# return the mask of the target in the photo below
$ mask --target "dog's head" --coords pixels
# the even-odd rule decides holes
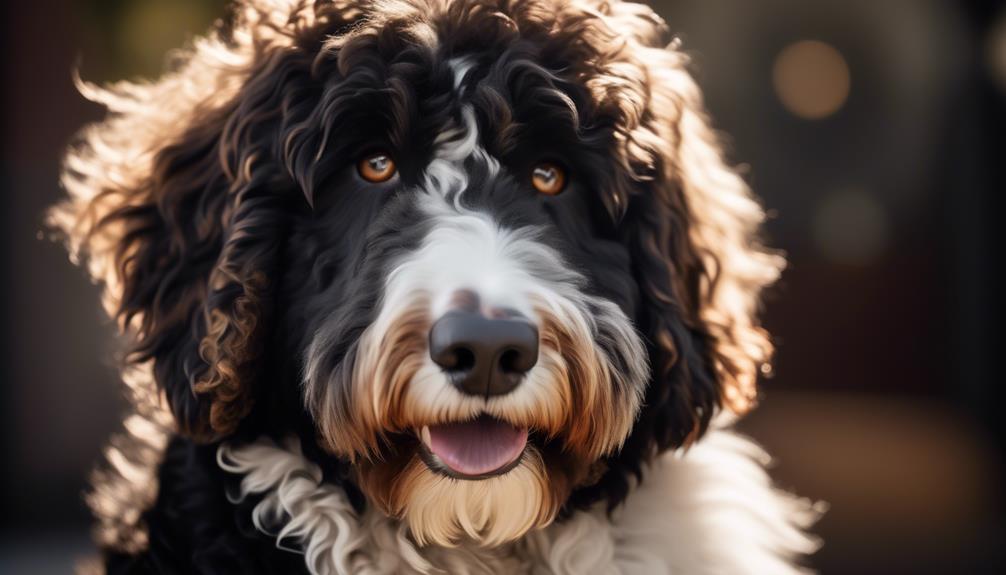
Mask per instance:
[[[726,166],[702,110],[699,92],[659,18],[643,5],[589,0],[417,0],[325,2],[244,1],[212,37],[199,41],[175,70],[156,83],[83,89],[112,110],[108,120],[87,130],[68,158],[64,180],[70,196],[51,216],[106,289],[106,304],[135,343],[128,361],[148,365],[183,433],[207,442],[238,435],[298,433],[318,447],[313,456],[350,471],[340,480],[360,489],[371,503],[405,520],[419,542],[449,543],[466,536],[490,545],[550,522],[564,506],[620,501],[648,458],[698,438],[721,405],[742,413],[753,401],[756,377],[772,350],[754,317],[758,293],[779,274],[781,259],[762,250],[754,237],[764,215],[740,178]]]

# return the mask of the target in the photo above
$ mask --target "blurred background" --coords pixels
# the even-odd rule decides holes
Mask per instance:
[[[1001,312],[994,277],[1003,261],[1000,249],[1006,96],[1006,9],[1002,4],[969,0],[655,0],[654,4],[690,52],[717,126],[728,135],[730,161],[740,165],[773,216],[767,230],[772,244],[786,251],[791,265],[767,302],[767,324],[779,343],[775,376],[765,382],[763,405],[740,425],[777,456],[773,474],[780,486],[831,504],[817,531],[826,542],[811,564],[826,573],[1000,573],[1006,564],[1006,508],[1003,493],[1002,375],[993,317]],[[60,154],[73,132],[102,113],[73,91],[72,69],[93,82],[156,76],[169,49],[182,45],[223,13],[221,0],[46,0],[3,3],[0,108],[0,448],[0,573],[69,573],[75,556],[89,552],[88,517],[81,500],[85,477],[124,408],[111,356],[112,330],[99,313],[97,291],[58,246],[40,238],[42,213],[57,197]]]

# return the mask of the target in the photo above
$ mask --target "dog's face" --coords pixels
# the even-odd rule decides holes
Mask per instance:
[[[585,91],[538,64],[534,48],[516,43],[503,49],[454,55],[393,53],[386,58],[362,47],[347,64],[350,74],[335,81],[331,98],[341,100],[339,113],[350,119],[325,147],[332,174],[314,189],[313,209],[294,223],[284,272],[292,293],[285,293],[286,327],[304,358],[304,398],[328,451],[359,461],[360,486],[388,511],[405,516],[418,540],[449,541],[467,533],[497,544],[551,519],[574,487],[584,482],[595,463],[621,445],[633,425],[648,381],[648,358],[634,323],[639,288],[632,274],[630,253],[602,199],[611,173],[619,169],[609,153],[613,143],[610,127],[591,125]],[[403,59],[411,64],[404,74],[394,70]]]
[[[699,437],[720,402],[744,410],[770,346],[752,318],[757,292],[775,277],[781,263],[752,242],[762,214],[738,177],[723,165],[679,53],[662,50],[663,25],[642,5],[555,1],[495,2],[415,0],[377,4],[297,3],[285,10],[250,2],[234,23],[229,43],[201,45],[186,67],[137,97],[143,109],[110,119],[69,161],[66,181],[72,199],[53,213],[75,249],[89,253],[94,276],[107,282],[110,306],[136,340],[133,362],[152,360],[153,374],[184,433],[203,439],[297,432],[317,444],[316,456],[350,464],[348,477],[375,506],[406,521],[417,541],[449,544],[466,537],[494,546],[548,523],[565,506],[620,500],[644,463],[657,452]],[[151,142],[136,142],[141,125]]]

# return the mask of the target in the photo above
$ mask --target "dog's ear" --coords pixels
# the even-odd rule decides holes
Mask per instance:
[[[756,318],[762,289],[777,279],[784,264],[783,257],[764,248],[757,238],[765,215],[740,175],[725,162],[720,144],[706,116],[700,90],[687,69],[687,57],[668,43],[667,27],[647,7],[633,3],[611,4],[607,21],[623,46],[609,70],[607,83],[622,87],[608,92],[620,117],[620,156],[632,182],[626,186],[624,201],[611,202],[627,206],[625,227],[643,303],[636,318],[649,343],[653,377],[641,416],[625,449],[647,457],[658,451],[686,444],[703,434],[714,412],[722,406],[738,414],[747,411],[755,400],[756,380],[771,358],[772,344]]]
[[[179,68],[152,84],[122,84],[103,89],[81,83],[84,95],[108,108],[107,119],[86,129],[66,158],[63,181],[69,197],[50,212],[50,223],[64,234],[73,258],[83,257],[93,278],[105,286],[104,303],[129,340],[128,365],[150,370],[182,433],[204,441],[231,434],[251,409],[264,336],[268,329],[271,301],[291,198],[304,200],[291,192],[290,178],[277,164],[276,137],[270,137],[284,108],[275,86],[281,50],[270,52],[265,40],[246,33],[257,24],[246,22],[225,40],[215,35],[198,42]]]

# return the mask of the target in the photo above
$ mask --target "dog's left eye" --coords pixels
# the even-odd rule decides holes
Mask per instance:
[[[550,195],[555,195],[563,191],[566,184],[566,171],[560,166],[551,162],[543,162],[538,164],[533,168],[532,175],[532,184],[537,191],[543,194]]]
[[[361,177],[370,182],[375,183],[385,182],[395,175],[396,171],[396,166],[391,157],[384,153],[374,153],[365,157],[358,162],[357,167],[359,173]]]

